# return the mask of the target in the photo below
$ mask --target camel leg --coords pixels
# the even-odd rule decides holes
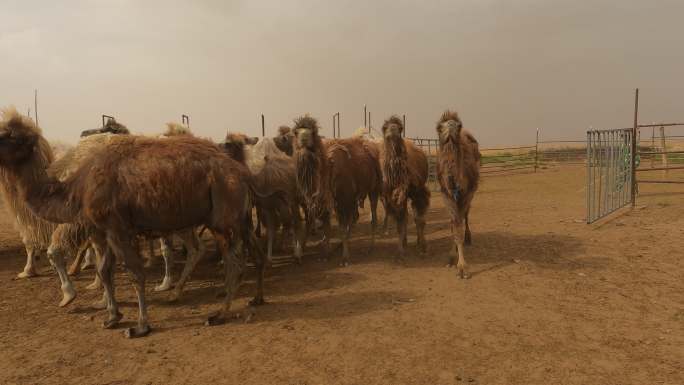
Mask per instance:
[[[175,289],[170,298],[171,301],[176,301],[180,298],[184,286],[190,275],[194,270],[198,262],[205,253],[205,248],[204,243],[193,230],[191,231],[183,232],[178,234],[188,249],[188,256],[184,267],[180,277],[175,286]],[[220,246],[217,239],[217,251],[220,251]]]
[[[83,262],[80,268],[82,271],[91,267],[95,267],[96,265],[95,253],[93,249],[89,244],[87,248],[88,249],[86,249]]]
[[[297,206],[294,206],[292,220],[293,220],[294,234],[294,256],[298,264],[302,264],[303,250],[303,246],[306,240],[306,230],[304,225],[299,214],[299,210]]]
[[[266,263],[263,253],[258,247],[254,235],[250,232],[249,234],[245,234],[245,237],[249,237],[248,248],[250,252],[253,256],[255,261],[255,265],[257,272],[257,291],[255,297],[248,303],[252,306],[259,306],[265,304],[263,289],[264,275]]]
[[[164,276],[162,282],[153,289],[157,292],[170,290],[172,287],[172,272],[174,260],[173,258],[172,241],[169,237],[160,237],[161,249],[161,253],[163,258],[164,264]]]
[[[147,246],[147,254],[148,258],[145,260],[144,267],[151,267],[154,263],[155,258],[156,258],[154,250],[155,250],[155,244],[154,246],[155,239],[149,239],[141,237],[138,239],[141,241],[142,245]]]
[[[425,232],[426,222],[425,217],[426,211],[426,207],[418,207],[414,204],[413,208],[415,225],[416,225],[417,235],[417,248],[421,255],[425,255],[427,251],[427,246],[425,238]]]
[[[352,224],[350,223],[354,220],[348,219],[346,224],[343,225],[343,232],[341,237],[342,241],[342,260],[339,266],[349,266],[350,262],[349,244],[349,240],[351,231]]]
[[[324,239],[322,243],[322,253],[321,260],[326,261],[328,260],[330,251],[330,240],[332,233],[330,214],[326,212],[322,219],[323,223],[323,227]],[[315,222],[315,219],[312,220]]]
[[[102,284],[104,291],[104,296],[103,301],[107,308],[109,315],[108,319],[103,324],[103,328],[110,329],[116,326],[123,316],[118,310],[118,305],[114,296],[114,281],[113,277],[116,262],[116,258],[106,241],[98,236],[93,236],[93,243],[99,256],[97,268],[97,274]],[[95,303],[93,307],[97,308],[103,303]]]
[[[270,263],[272,262],[273,248],[276,232],[274,213],[267,213],[268,217],[266,219],[266,224],[265,222],[267,237],[267,259]]]
[[[397,232],[398,236],[398,255],[393,259],[397,263],[403,263],[405,262],[407,243],[407,211],[404,207],[404,209],[392,210],[390,215],[394,217],[396,221]]]
[[[217,239],[220,239],[222,255],[224,261],[225,281],[225,287],[226,293],[223,304],[221,309],[208,317],[206,324],[208,326],[213,326],[225,323],[231,306],[233,297],[239,285],[243,267],[244,264],[239,254],[240,246],[238,241],[233,241],[229,242],[224,236],[217,236]]]
[[[371,252],[374,250],[376,237],[377,225],[377,213],[378,197],[372,195],[370,196],[371,212],[371,244],[369,252]]]
[[[33,277],[38,275],[35,269],[35,258],[38,253],[38,248],[32,245],[28,245],[25,239],[24,241],[27,257],[26,264],[22,272],[18,274],[16,278],[20,279]]]
[[[455,239],[454,250],[457,254],[458,260],[456,265],[459,276],[462,279],[466,279],[470,277],[466,270],[466,264],[464,256],[464,249],[465,227],[461,221],[455,224]],[[451,260],[453,261],[453,256]]]
[[[63,298],[59,304],[61,308],[71,303],[76,296],[76,292],[66,270],[66,264],[63,255],[63,251],[58,248],[51,245],[48,249],[47,255],[50,262],[55,268],[58,274],[60,280],[62,293],[63,293]]]
[[[469,208],[467,208],[465,212],[465,234],[464,241],[465,245],[471,245],[472,243],[471,230],[470,232],[468,220]]]
[[[89,242],[85,242],[79,249],[76,255],[76,257],[73,261],[68,270],[68,275],[72,276],[77,275],[81,272],[82,268],[83,261],[86,254],[89,249]]]
[[[124,263],[134,287],[138,301],[139,312],[137,328],[128,328],[124,331],[124,335],[128,338],[133,338],[146,336],[151,330],[148,324],[147,309],[145,297],[145,276],[143,263],[139,253],[138,248],[134,247],[131,239],[124,234],[110,233],[108,236],[108,243],[114,254],[123,259]]]

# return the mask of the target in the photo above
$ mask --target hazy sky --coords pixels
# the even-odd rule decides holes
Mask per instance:
[[[63,1],[0,0],[0,105],[16,105],[22,112],[33,104],[33,88],[39,88],[39,120],[47,136],[75,143],[81,130],[97,127],[102,113],[113,115],[135,132],[159,133],[166,121],[179,120],[182,113],[189,114],[195,133],[221,140],[228,129],[260,134],[260,113],[266,114],[267,134],[273,134],[277,126],[307,112],[320,119],[326,135],[330,134],[332,113],[341,112],[342,133],[347,136],[363,123],[363,103],[367,104],[377,128],[390,113],[407,114],[408,136],[434,136],[434,123],[445,108],[457,108],[465,124],[485,146],[534,142],[535,127],[541,128],[543,138],[582,139],[588,126],[609,128],[631,125],[634,87],[641,87],[641,122],[684,120],[684,0],[587,0],[333,1],[205,1],[97,0]]]

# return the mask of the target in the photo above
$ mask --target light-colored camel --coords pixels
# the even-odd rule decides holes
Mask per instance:
[[[84,166],[63,182],[47,175],[46,170],[37,170],[31,167],[38,146],[44,141],[40,131],[33,122],[12,109],[6,109],[0,122],[0,166],[17,181],[18,190],[30,209],[41,218],[57,223],[83,223],[91,229],[91,241],[102,257],[97,269],[105,290],[109,315],[103,326],[113,328],[122,317],[115,299],[113,277],[115,257],[122,259],[131,276],[138,299],[139,313],[137,326],[124,330],[127,337],[145,336],[149,333],[145,295],[145,276],[138,250],[133,247],[135,235],[145,233],[166,233],[206,225],[220,241],[226,274],[226,296],[221,310],[209,318],[208,324],[216,324],[224,321],[240,281],[245,264],[241,252],[244,240],[250,251],[256,250],[248,221],[249,207],[249,172],[245,167],[227,156],[214,143],[189,137],[161,139],[120,135],[101,151],[92,155]],[[263,303],[263,258],[256,258],[258,268],[258,291],[253,303]]]
[[[437,175],[443,199],[450,212],[452,224],[455,228],[454,245],[448,264],[453,267],[455,253],[459,257],[456,266],[461,279],[468,277],[464,255],[464,245],[471,244],[471,234],[468,223],[468,217],[471,204],[479,183],[481,156],[478,143],[470,133],[463,129],[463,125],[457,113],[453,111],[445,111],[435,127],[439,138],[439,148],[437,164]]]
[[[254,198],[257,214],[259,221],[265,225],[267,237],[267,257],[270,262],[273,252],[273,247],[278,227],[283,226],[283,235],[294,231],[294,256],[298,263],[301,263],[304,232],[299,211],[300,201],[297,191],[295,163],[294,159],[281,151],[276,145],[274,139],[268,138],[249,138],[243,134],[237,133],[228,133],[222,145],[227,153],[234,159],[247,165],[252,175],[252,184],[259,195]]]

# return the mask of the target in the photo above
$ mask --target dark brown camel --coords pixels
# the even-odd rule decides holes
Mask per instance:
[[[430,198],[430,193],[427,187],[428,167],[427,157],[422,150],[417,147],[410,141],[403,140],[404,129],[402,121],[398,116],[391,116],[382,126],[383,140],[381,160],[383,177],[383,199],[387,214],[396,220],[399,237],[399,255],[394,259],[404,261],[407,244],[408,201],[410,198],[417,231],[417,247],[421,253],[426,253],[425,228],[425,215],[429,206]]]
[[[471,203],[479,183],[481,157],[476,139],[468,132],[462,129],[462,123],[457,113],[446,110],[435,127],[439,138],[439,149],[437,167],[437,175],[443,199],[450,212],[452,224],[455,228],[454,248],[449,259],[449,267],[453,266],[455,252],[458,256],[458,261],[456,265],[460,278],[468,278],[464,253],[464,244],[471,244],[471,234],[468,223],[468,217]]]
[[[239,284],[245,264],[240,252],[244,241],[252,247],[254,241],[248,224],[249,200],[248,170],[225,154],[213,142],[189,137],[161,139],[120,135],[101,151],[95,153],[64,182],[48,176],[45,171],[36,172],[28,167],[42,138],[41,134],[32,121],[20,115],[13,108],[4,111],[0,125],[0,164],[13,175],[30,209],[44,219],[58,223],[84,223],[92,228],[91,241],[102,257],[97,269],[105,290],[109,317],[104,323],[105,328],[113,328],[122,317],[114,297],[113,275],[116,257],[122,259],[132,278],[138,299],[139,314],[137,327],[126,329],[125,334],[129,337],[139,337],[149,333],[145,295],[145,273],[134,240],[137,234],[162,234],[203,225],[207,226],[219,241],[226,271],[226,294],[224,305],[218,313],[209,317],[208,324],[217,324],[223,322]],[[252,303],[263,303],[263,258],[256,258],[259,270],[258,292]]]
[[[308,213],[308,220],[321,219],[325,238],[323,244],[323,257],[328,258],[331,230],[331,212],[335,212],[339,226],[342,230],[342,265],[349,264],[349,239],[353,222],[358,216],[358,201],[365,196],[370,196],[372,219],[372,236],[374,241],[377,222],[376,210],[378,198],[381,191],[381,174],[377,152],[373,152],[362,138],[336,139],[324,143],[319,136],[319,125],[313,117],[303,116],[294,120],[296,172],[298,189]]]

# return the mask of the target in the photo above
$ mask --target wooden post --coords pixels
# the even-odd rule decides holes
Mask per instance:
[[[371,112],[369,110],[368,115],[368,132],[369,136],[371,134],[372,124],[371,116]]]
[[[662,165],[663,169],[668,167],[668,159],[666,145],[665,129],[662,125],[660,128],[661,144],[661,150],[662,154],[661,157],[662,161]],[[668,173],[668,169],[665,169],[662,174],[663,178],[667,177]]]
[[[364,103],[364,128],[366,128],[368,127],[367,118],[367,107]]]
[[[537,172],[538,164],[538,153],[539,135],[539,130],[537,127],[536,133],[535,152],[534,166],[534,170],[535,174]]]
[[[341,129],[340,118],[340,114],[341,113],[337,112],[337,133],[338,137],[341,137]]]
[[[404,113],[402,117],[403,131],[403,137],[406,137],[406,116]]]
[[[35,89],[34,92],[34,111],[36,127],[37,126],[39,127],[38,115],[37,98],[37,89]]]
[[[182,114],[182,124],[189,128],[190,128],[190,120],[188,115],[184,114]]]
[[[332,129],[333,133],[332,138],[334,139],[336,136],[336,130],[335,126],[336,122],[335,114],[333,114],[332,119]]]
[[[261,119],[262,133],[262,137],[265,137],[265,121],[264,114],[261,114]]]
[[[631,151],[631,181],[632,185],[631,194],[631,204],[634,208],[636,204],[636,192],[637,188],[636,173],[636,168],[637,144],[636,140],[638,128],[638,107],[639,91],[638,87],[635,91],[635,97],[634,118],[632,134]]]

